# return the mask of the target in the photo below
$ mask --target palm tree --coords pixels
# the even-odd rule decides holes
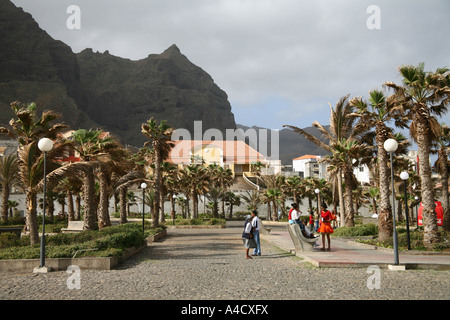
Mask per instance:
[[[239,206],[241,203],[241,196],[234,193],[230,191],[229,191],[225,193],[224,198],[226,204],[230,206],[229,215],[229,219],[232,219],[233,209],[234,206]]]
[[[224,190],[224,192],[232,185],[233,181],[233,174],[231,170],[232,169],[226,169],[216,164],[210,164],[207,169],[208,169],[208,173],[212,182]],[[222,199],[222,212],[223,216],[225,214],[224,209],[225,202],[223,198]]]
[[[165,222],[164,204],[167,196],[169,196],[169,201],[171,202],[172,210],[172,218],[174,218],[174,206],[173,195],[176,187],[175,182],[176,177],[177,166],[167,161],[163,161],[161,165],[161,186],[162,186],[160,194],[161,212],[160,222],[163,223]]]
[[[440,127],[440,133],[436,141],[436,145],[437,149],[438,157],[434,165],[440,174],[441,178],[442,202],[443,209],[444,213],[443,220],[443,229],[446,231],[450,231],[450,214],[448,184],[450,164],[448,160],[448,151],[450,147],[450,128],[447,124],[442,123]]]
[[[379,213],[378,224],[379,228],[378,239],[383,242],[392,236],[393,230],[392,212],[390,200],[390,170],[388,167],[388,158],[386,150],[384,148],[384,142],[388,139],[393,137],[393,130],[386,124],[390,121],[395,120],[396,127],[405,128],[407,121],[402,113],[402,109],[398,107],[390,101],[388,102],[383,92],[378,90],[372,90],[369,94],[369,100],[365,101],[361,98],[352,98],[349,103],[357,109],[351,116],[360,117],[358,125],[362,130],[369,131],[374,128],[375,140],[377,148],[376,158],[378,166],[379,182],[379,192],[380,196],[379,203]]]
[[[263,193],[262,195],[263,203],[271,204],[272,210],[272,217],[273,221],[278,221],[278,206],[281,202],[281,200],[282,194],[280,190],[276,188],[270,188],[268,187]],[[270,211],[269,210],[268,215],[269,216],[270,215]]]
[[[300,195],[302,195],[305,191],[305,186],[302,179],[298,176],[292,176],[287,178],[283,186],[283,191],[286,195],[291,196],[292,196],[294,202],[300,205],[301,201]]]
[[[214,186],[209,187],[208,189],[209,189],[207,193],[206,192],[206,196],[212,203],[212,211],[214,219],[219,217],[218,208],[218,202],[223,198],[225,194],[225,190],[221,187],[212,185]]]
[[[246,190],[246,195],[243,194],[239,196],[241,197],[243,201],[247,203],[247,210],[251,211],[254,210],[258,210],[259,204],[261,200],[259,192],[255,190],[251,190],[251,192],[247,191]]]
[[[103,207],[106,189],[109,184],[105,172],[104,163],[98,159],[107,156],[108,150],[117,148],[117,145],[113,138],[107,135],[100,130],[92,130],[80,129],[73,132],[71,136],[68,140],[71,141],[74,148],[80,155],[80,157],[84,163],[83,182],[84,210],[84,230],[94,230],[97,226],[97,218],[95,193],[95,180],[94,169],[99,169],[100,187],[100,197],[101,211]],[[103,218],[99,220],[101,227],[107,226],[108,222]],[[99,216],[104,217],[103,213]]]
[[[327,162],[333,165],[331,167],[343,173],[345,186],[345,191],[344,195],[345,199],[345,218],[344,222],[346,226],[350,227],[354,226],[354,216],[353,195],[352,190],[356,187],[354,174],[353,173],[353,167],[358,165],[364,160],[365,156],[370,150],[368,146],[359,142],[359,141],[351,139],[341,139],[341,141],[334,146],[332,155],[325,156]]]
[[[379,188],[377,187],[372,186],[368,186],[363,189],[363,203],[368,204],[372,210],[373,215],[378,215],[378,206],[379,192]]]
[[[153,211],[152,224],[155,228],[158,224],[160,208],[161,178],[161,162],[168,158],[171,149],[174,145],[171,141],[171,136],[175,128],[170,127],[164,120],[159,123],[152,117],[141,125],[141,132],[150,139],[144,144],[144,148],[151,144],[153,153],[153,161],[154,167],[153,176],[155,191],[154,209]]]
[[[399,72],[402,77],[403,86],[397,85],[392,82],[385,82],[386,87],[393,89],[392,103],[403,108],[407,117],[412,120],[410,127],[410,133],[418,145],[419,161],[419,171],[421,182],[423,213],[424,237],[423,242],[425,247],[430,247],[440,240],[435,212],[433,184],[431,176],[431,168],[429,159],[432,141],[438,137],[440,126],[436,117],[439,117],[447,111],[447,106],[450,100],[450,77],[449,70],[445,68],[439,68],[434,72],[428,72],[424,71],[424,64],[422,63],[417,66],[402,66],[398,68]]]
[[[59,192],[63,192],[65,195],[67,199],[68,211],[68,221],[74,221],[75,219],[75,213],[73,199],[74,188],[73,186],[78,184],[77,180],[79,179],[77,177],[73,175],[74,176],[67,176],[60,180],[54,191]]]
[[[39,140],[44,137],[54,140],[57,140],[57,134],[63,129],[68,127],[61,123],[53,123],[62,116],[50,110],[42,112],[40,117],[37,115],[36,106],[33,102],[27,105],[17,101],[10,104],[15,117],[9,123],[12,129],[0,128],[0,133],[7,134],[12,137],[16,138],[20,144],[18,151],[18,155],[19,175],[26,194],[27,217],[26,221],[27,223],[26,227],[30,234],[30,243],[33,244],[39,243],[39,239],[37,219],[37,201],[36,197],[39,183],[42,179],[43,175],[43,154],[39,149],[37,145]],[[58,148],[54,148],[48,155],[50,159],[54,153],[59,152]],[[50,161],[47,168],[48,172],[52,171],[54,164]]]
[[[0,157],[0,184],[2,188],[2,196],[1,217],[2,221],[6,222],[8,217],[8,204],[10,189],[19,182],[18,169],[18,160],[16,154],[10,154],[5,156]]]
[[[346,95],[338,100],[334,108],[330,105],[331,112],[329,129],[327,129],[315,120],[312,125],[319,130],[326,141],[325,142],[297,127],[289,125],[285,125],[282,127],[286,127],[303,136],[308,140],[314,143],[326,151],[332,153],[336,145],[340,143],[341,139],[351,139],[355,137],[357,133],[355,129],[355,118],[350,116],[354,110],[353,106],[348,101],[349,95]],[[336,173],[336,182],[338,189],[340,210],[341,216],[341,221],[345,221],[344,212],[344,204],[342,188],[342,175],[339,168]]]
[[[180,171],[180,175],[184,181],[183,188],[185,192],[187,198],[192,198],[193,203],[193,207],[192,218],[198,218],[198,196],[207,192],[210,186],[208,178],[208,172],[206,168],[201,164],[197,164],[195,163],[188,166],[184,169]]]

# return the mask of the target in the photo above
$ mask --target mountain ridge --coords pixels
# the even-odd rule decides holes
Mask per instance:
[[[153,116],[159,120],[166,120],[173,127],[186,129],[193,133],[194,121],[202,120],[203,129],[214,128],[224,131],[228,128],[235,128],[235,122],[227,94],[217,86],[211,76],[202,69],[189,61],[175,44],[159,54],[149,54],[146,58],[136,61],[111,55],[108,51],[101,53],[86,49],[78,53],[73,53],[72,49],[61,41],[55,40],[40,28],[31,15],[8,0],[0,0],[0,7],[0,96],[0,121],[2,125],[8,123],[13,114],[9,106],[11,102],[18,100],[25,103],[36,102],[39,110],[52,109],[64,115],[62,120],[74,129],[83,128],[97,128],[109,131],[125,144],[142,145],[146,138],[141,134],[140,125]]]

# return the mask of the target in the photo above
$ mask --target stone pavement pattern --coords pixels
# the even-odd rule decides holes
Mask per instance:
[[[86,300],[115,299],[149,299],[220,300],[224,299],[237,300],[243,299],[260,300],[289,300],[387,299],[450,299],[450,271],[420,270],[408,270],[400,272],[381,269],[380,288],[371,290],[367,287],[367,280],[371,275],[363,268],[316,268],[267,241],[262,241],[262,256],[246,260],[241,238],[241,223],[230,223],[226,229],[169,229],[167,238],[153,244],[114,270],[107,271],[81,270],[81,289],[68,289],[66,282],[70,275],[65,272],[53,272],[46,274],[22,274],[0,273],[0,299],[82,299]]]

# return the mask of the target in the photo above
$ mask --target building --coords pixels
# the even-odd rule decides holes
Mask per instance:
[[[171,150],[168,161],[177,165],[180,169],[193,163],[202,163],[206,166],[212,164],[216,164],[226,169],[230,169],[234,179],[234,183],[230,190],[254,190],[259,188],[256,183],[256,178],[252,169],[252,164],[261,163],[261,171],[270,172],[277,172],[282,170],[279,162],[271,162],[263,155],[247,144],[243,141],[223,141],[213,140],[209,141],[195,140],[179,140],[174,142],[175,146]]]
[[[298,173],[299,176],[303,178],[312,177],[322,179],[327,179],[327,164],[319,161],[322,157],[317,155],[305,155],[300,157],[293,159],[293,172]],[[361,165],[355,168],[354,168],[353,172],[358,182],[362,184],[370,182],[370,175],[369,168],[365,165]]]
[[[293,159],[293,163],[292,167],[294,172],[298,173],[299,176],[303,178],[312,177],[323,179],[327,178],[326,177],[326,164],[318,162],[322,156],[312,155],[306,155]]]
[[[6,156],[13,153],[17,153],[19,146],[20,145],[18,141],[14,140],[0,140],[0,156]]]
[[[241,176],[245,173],[251,172],[251,164],[259,162],[264,166],[267,166],[269,162],[263,155],[242,141],[220,141],[182,140],[174,141],[174,147],[171,151],[169,156],[168,161],[177,165],[181,168],[192,163],[204,163],[205,165],[216,164],[226,169],[230,169],[233,173],[233,176]]]

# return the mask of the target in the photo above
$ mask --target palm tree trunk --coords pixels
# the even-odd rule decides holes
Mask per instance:
[[[75,219],[75,214],[73,201],[73,197],[71,191],[67,190],[67,194],[68,210],[68,221],[74,221]]]
[[[90,170],[84,173],[83,187],[84,203],[84,223],[83,230],[94,230],[96,226],[95,195],[95,190],[94,177],[93,172]]]
[[[120,215],[120,224],[124,224],[127,223],[126,207],[127,197],[127,188],[125,187],[121,187],[119,190],[119,197]]]
[[[2,199],[1,214],[1,218],[3,222],[6,222],[8,218],[8,202],[10,190],[8,185],[3,185],[2,188]]]
[[[448,186],[449,175],[447,163],[447,155],[444,149],[439,149],[439,158],[441,158],[440,164],[440,168],[439,172],[441,173],[442,193],[443,220],[443,229],[446,231],[450,231],[450,218],[449,197]]]
[[[53,220],[54,216],[55,207],[54,204],[54,198],[52,195],[48,195],[47,198],[48,203],[47,206],[47,211],[46,213],[49,218],[49,222],[52,223],[53,223],[54,219]]]
[[[155,184],[154,193],[154,201],[153,205],[154,209],[153,208],[152,225],[153,227],[157,227],[159,223],[160,204],[161,182],[161,161],[160,148],[158,140],[154,140],[152,144],[154,151],[155,160],[154,165],[154,173],[153,171]]]
[[[26,226],[29,232],[30,236],[30,244],[32,245],[40,243],[39,238],[39,232],[37,219],[36,202],[37,204],[36,194],[33,192],[28,190],[26,194],[27,214],[26,222]]]
[[[198,218],[198,196],[195,192],[193,195],[193,218]]]
[[[345,220],[345,205],[342,187],[342,176],[341,171],[339,168],[337,175],[338,190],[339,200],[340,220],[340,227],[344,226]]]
[[[419,158],[419,166],[420,170],[419,173],[421,180],[421,185],[423,209],[423,218],[424,234],[423,243],[425,247],[430,248],[435,243],[439,241],[439,235],[435,210],[434,196],[432,179],[431,178],[431,169],[429,161],[430,147],[429,129],[425,121],[418,121],[417,128],[417,138]]]
[[[173,196],[173,193],[171,193],[169,194],[171,206],[171,216],[174,222],[175,216],[175,200]]]
[[[98,215],[98,225],[99,229],[101,229],[107,227],[111,225],[110,220],[108,208],[109,204],[109,199],[108,184],[107,173],[102,170],[99,174],[100,193],[100,197]]]
[[[278,216],[277,211],[278,207],[276,201],[273,201],[273,207],[272,205],[273,210],[273,214],[272,217],[273,221],[278,221]]]
[[[353,227],[354,225],[354,210],[352,198],[353,198],[352,191],[352,171],[345,171],[344,173],[345,187],[345,194],[344,192],[345,200],[346,213],[345,216],[345,226],[348,227]]]
[[[78,192],[76,196],[76,202],[75,219],[76,221],[80,221],[81,217],[81,196],[79,192]]]
[[[378,234],[378,241],[384,241],[389,240],[393,234],[393,229],[392,212],[390,200],[390,172],[387,163],[387,153],[385,150],[383,145],[384,141],[381,141],[377,136],[378,154],[379,176],[379,191],[380,197],[379,201]]]
[[[164,191],[161,191],[160,196],[161,211],[160,216],[160,221],[161,223],[165,223],[165,213],[164,206],[166,194],[165,195]]]

